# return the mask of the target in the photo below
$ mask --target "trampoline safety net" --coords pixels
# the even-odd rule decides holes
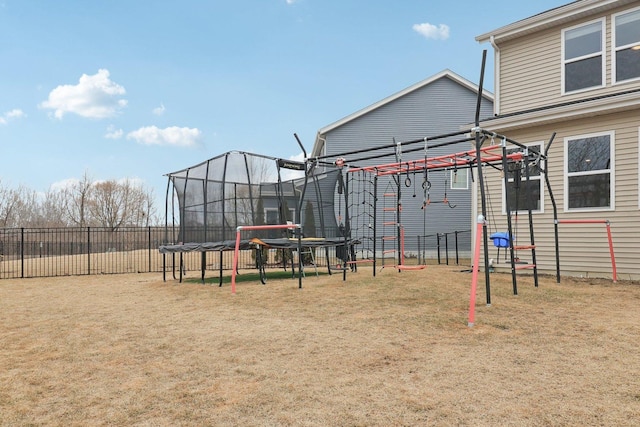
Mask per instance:
[[[246,152],[232,151],[215,157],[194,166],[168,174],[167,201],[167,224],[172,223],[173,237],[169,239],[177,243],[197,243],[234,240],[237,226],[247,226],[271,224],[283,224],[289,221],[301,224],[303,237],[340,237],[334,209],[334,196],[339,170],[333,170],[323,173],[305,174],[305,164]],[[254,232],[256,237],[267,238],[277,238],[286,236],[287,230],[266,230]]]

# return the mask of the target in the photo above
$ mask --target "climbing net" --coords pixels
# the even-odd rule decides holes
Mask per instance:
[[[351,261],[362,260],[372,260],[374,257],[374,245],[375,211],[376,207],[375,192],[374,175],[365,171],[347,174],[348,202],[347,210],[349,218],[350,224],[351,237],[361,243],[355,248],[355,258]]]

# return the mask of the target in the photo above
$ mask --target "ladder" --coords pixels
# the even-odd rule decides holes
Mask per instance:
[[[395,266],[395,258],[397,251],[397,239],[398,221],[397,216],[399,207],[397,203],[397,194],[394,192],[386,192],[382,194],[384,199],[383,210],[383,233],[381,238],[382,244],[382,268],[385,268],[385,259],[387,254],[393,254],[394,264]],[[390,201],[391,207],[386,201]]]
[[[504,179],[505,199],[509,239],[509,250],[511,271],[513,288],[514,295],[517,295],[517,271],[522,270],[533,270],[534,286],[538,288],[538,276],[536,254],[536,247],[534,235],[533,218],[531,204],[527,202],[527,212],[529,241],[525,244],[518,244],[513,231],[514,223],[517,229],[518,201],[518,190],[520,185],[521,169],[525,170],[525,182],[529,182],[530,175],[529,166],[529,154],[526,147],[522,147],[524,152],[521,160],[509,164],[507,161],[507,155],[506,140],[502,141],[502,164]],[[512,213],[509,192],[509,165],[513,166],[514,177],[513,184],[515,188],[516,206],[516,210]],[[531,262],[521,262],[517,254],[519,251],[530,251],[531,257]],[[512,218],[515,214],[515,220]]]

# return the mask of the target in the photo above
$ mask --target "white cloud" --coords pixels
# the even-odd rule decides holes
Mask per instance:
[[[414,24],[412,29],[422,35],[428,39],[441,40],[445,40],[449,38],[450,30],[449,26],[445,24],[441,24],[437,26],[429,23],[423,23],[419,24]]]
[[[22,110],[18,109],[13,109],[13,110],[6,112],[1,116],[0,117],[0,124],[3,125],[7,124],[10,120],[23,118],[27,116],[26,115]]]
[[[107,129],[107,133],[103,136],[106,138],[109,139],[120,139],[122,138],[124,133],[122,129],[116,129],[114,125],[109,125]]]
[[[155,126],[147,126],[131,132],[127,134],[127,139],[132,139],[141,144],[148,145],[164,145],[183,146],[187,147],[196,145],[201,136],[201,131],[196,128],[190,128],[184,127],[180,128],[175,126],[162,129]]]
[[[161,105],[160,106],[155,108],[152,110],[153,114],[160,116],[164,114],[165,110],[165,106],[161,103]]]
[[[67,178],[56,182],[50,185],[49,190],[53,192],[65,191],[73,188],[80,184],[84,179],[76,178]],[[137,187],[144,186],[145,182],[143,179],[134,176],[134,177],[117,178],[115,181],[120,184],[129,184]],[[95,179],[89,178],[91,186],[95,186],[108,181],[108,179]]]
[[[126,93],[125,88],[110,80],[110,72],[105,69],[101,69],[94,75],[82,74],[77,85],[61,85],[52,90],[49,94],[48,99],[40,104],[40,108],[54,110],[53,115],[60,120],[67,113],[73,113],[83,117],[100,119],[114,116],[121,109],[127,105],[127,100],[120,97]]]
[[[55,182],[50,186],[50,190],[54,192],[61,191],[68,189],[70,189],[77,185],[80,181],[78,178],[68,178],[60,181]]]
[[[287,5],[288,4],[292,4],[296,2],[298,0],[286,0]]]
[[[10,111],[6,113],[5,112],[5,117],[10,118],[21,118],[26,116],[26,115],[22,110],[18,109],[14,109]]]

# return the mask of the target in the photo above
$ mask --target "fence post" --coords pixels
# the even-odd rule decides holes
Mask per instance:
[[[437,247],[437,257],[438,265],[442,264],[441,263],[440,243],[440,233],[436,233]]]
[[[21,278],[24,278],[24,231],[24,227],[22,227],[21,230],[21,246],[20,250],[21,266]]]
[[[444,233],[445,243],[445,253],[446,265],[449,265],[449,257],[448,238],[448,234],[450,233]]]
[[[91,273],[91,246],[90,231],[90,227],[87,227],[87,256],[88,254],[87,260],[88,258],[87,264],[88,270],[87,274],[90,275]]]
[[[455,245],[456,261],[456,265],[459,265],[459,259],[458,240],[458,235],[459,231],[456,230],[454,234],[455,238]]]
[[[151,252],[151,226],[148,226],[148,272],[151,272],[152,255]]]

